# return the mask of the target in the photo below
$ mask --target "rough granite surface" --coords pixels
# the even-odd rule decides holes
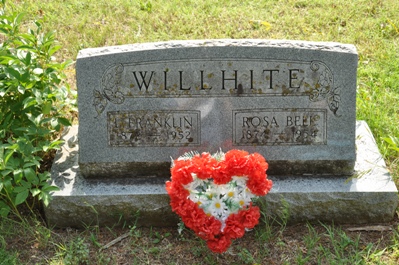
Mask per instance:
[[[241,149],[260,153],[268,158],[271,175],[311,174],[348,175],[352,173],[355,161],[356,81],[358,55],[354,45],[337,43],[278,40],[243,40],[196,40],[135,44],[109,47],[84,49],[79,52],[76,65],[79,117],[79,161],[82,174],[88,178],[110,178],[135,177],[156,175],[160,177],[168,173],[170,157],[178,157],[191,150],[214,153],[219,150]]]
[[[367,124],[363,120],[356,123],[356,142],[357,158],[355,168],[356,173],[352,177],[306,176],[268,176],[274,183],[272,190],[268,195],[262,198],[260,205],[267,214],[277,218],[281,217],[284,211],[288,210],[290,223],[305,221],[333,221],[337,223],[374,223],[387,222],[393,219],[398,203],[397,189],[387,169]],[[63,137],[66,142],[62,148],[57,154],[52,170],[52,184],[57,186],[61,189],[53,194],[53,199],[49,206],[45,208],[46,218],[49,224],[59,227],[82,227],[89,224],[110,225],[118,225],[133,223],[136,219],[136,214],[139,210],[138,224],[144,226],[175,226],[178,221],[177,215],[172,212],[169,203],[169,198],[165,190],[165,182],[170,177],[160,178],[129,178],[109,180],[90,180],[83,178],[80,172],[78,162],[78,155],[77,126],[73,126]]]

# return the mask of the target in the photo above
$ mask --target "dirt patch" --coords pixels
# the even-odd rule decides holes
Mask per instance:
[[[391,249],[399,224],[397,216],[391,223],[372,225],[346,225],[340,226],[329,224],[300,224],[288,226],[284,228],[280,226],[270,226],[264,223],[259,224],[255,229],[245,234],[243,238],[234,241],[231,247],[225,254],[214,254],[207,249],[206,243],[198,238],[188,229],[179,234],[176,227],[170,228],[135,228],[128,225],[124,228],[96,227],[88,227],[84,230],[68,229],[49,229],[44,226],[43,222],[33,219],[29,222],[29,226],[16,223],[10,226],[5,237],[7,250],[18,253],[19,260],[24,264],[100,264],[302,264],[321,264],[327,264],[334,260],[341,260],[345,257],[350,262],[358,255],[366,262],[369,258],[366,252],[373,253],[382,252],[380,259],[392,261],[389,250]]]

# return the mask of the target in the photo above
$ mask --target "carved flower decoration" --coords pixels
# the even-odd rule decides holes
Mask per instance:
[[[323,70],[323,74],[322,72],[319,79],[319,84],[323,87],[329,87],[331,84],[333,80],[333,78],[330,72],[330,71],[325,70],[324,72]]]

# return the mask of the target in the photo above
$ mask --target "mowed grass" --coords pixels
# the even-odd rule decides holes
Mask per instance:
[[[381,59],[387,48],[392,49],[396,44],[391,42],[397,41],[399,23],[397,14],[399,3],[393,0],[379,1],[352,1],[340,0],[266,1],[262,0],[254,1],[218,1],[214,0],[196,1],[192,0],[174,1],[139,1],[117,0],[84,1],[80,0],[59,1],[43,0],[39,2],[34,0],[22,1],[17,0],[17,10],[25,11],[32,17],[43,17],[47,28],[58,30],[58,38],[64,47],[63,56],[70,58],[75,58],[79,49],[84,48],[131,43],[161,41],[181,39],[235,38],[296,39],[318,41],[335,41],[356,44],[363,60]]]
[[[340,42],[354,44],[359,52],[357,98],[357,118],[367,121],[397,183],[399,178],[399,50],[399,1],[395,0],[301,0],[257,0],[251,1],[241,0],[167,1],[99,0],[95,1],[81,0],[14,0],[12,10],[26,12],[26,26],[32,26],[34,18],[42,18],[45,30],[57,30],[56,36],[63,48],[56,55],[58,60],[75,59],[79,50],[85,48],[134,43],[174,40],[235,38],[281,39]],[[17,224],[9,220],[0,222],[0,264],[79,264],[75,258],[79,258],[80,264],[397,264],[399,260],[399,241],[397,221],[386,227],[394,230],[365,230],[359,233],[350,233],[337,227],[324,225],[305,225],[294,227],[277,226],[273,227],[264,222],[233,245],[232,251],[223,255],[210,254],[203,242],[187,231],[179,236],[175,230],[126,228],[122,231],[111,228],[88,227],[85,231],[51,231],[36,221],[29,221],[30,225]],[[129,236],[108,249],[100,248],[126,231]],[[68,70],[70,85],[74,87],[74,68]]]

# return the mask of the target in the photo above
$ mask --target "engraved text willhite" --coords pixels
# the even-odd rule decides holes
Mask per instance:
[[[330,111],[336,116],[339,108],[339,90],[334,87],[332,73],[324,63],[318,61],[306,62],[292,62],[253,60],[215,60],[169,61],[150,62],[139,64],[120,64],[110,67],[104,74],[102,80],[102,91],[95,89],[93,105],[100,116],[109,102],[122,105],[126,98],[140,98],[163,97],[167,98],[202,97],[262,97],[289,96],[306,97],[310,101],[325,101]],[[291,109],[270,110],[257,109],[245,111],[233,111],[232,124],[232,145],[273,145],[277,144],[294,145],[326,144],[326,111],[321,109]],[[155,146],[193,146],[200,145],[201,112],[197,111],[183,111],[179,110],[163,111],[145,110],[128,112],[107,112],[108,132],[108,145],[114,147]],[[208,69],[221,69],[218,71]]]
[[[86,178],[113,177],[133,177],[146,175],[165,176],[169,174],[170,157],[178,157],[189,151],[214,153],[220,150],[242,149],[251,153],[257,152],[266,157],[270,166],[270,174],[316,174],[347,175],[352,174],[356,157],[355,138],[356,106],[356,68],[358,59],[356,49],[353,45],[342,44],[286,41],[252,40],[200,40],[136,44],[110,47],[85,49],[80,51],[77,62],[77,82],[79,97],[79,167]]]

